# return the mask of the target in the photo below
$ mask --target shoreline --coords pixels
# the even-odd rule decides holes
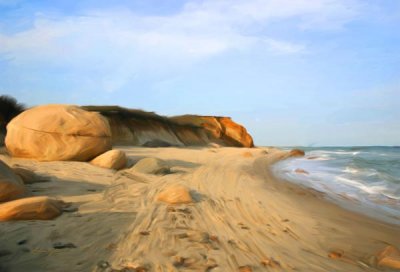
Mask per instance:
[[[269,167],[288,153],[275,148],[162,148],[114,147],[125,151],[132,163],[143,157],[155,157],[167,161],[172,167],[172,174],[161,176],[139,174],[133,175],[100,168],[82,162],[53,162],[41,163],[20,159],[5,159],[7,163],[32,169],[41,175],[49,177],[50,182],[33,184],[29,187],[33,195],[49,195],[73,204],[79,211],[64,214],[54,220],[46,221],[25,221],[0,223],[1,250],[9,250],[12,254],[0,258],[1,264],[11,271],[89,271],[108,271],[100,267],[99,262],[107,262],[109,266],[118,269],[131,266],[147,267],[149,271],[239,271],[240,267],[251,267],[252,271],[263,271],[274,266],[279,267],[283,271],[382,271],[376,264],[376,254],[388,245],[400,246],[400,227],[347,210],[325,199],[321,193],[273,176]],[[155,201],[156,195],[166,187],[178,184],[189,187],[195,202],[172,206]],[[51,243],[59,241],[75,243],[76,248],[57,250],[51,249]],[[23,239],[28,241],[22,246],[16,243]],[[340,257],[332,257],[332,253],[340,253]],[[0,154],[0,160],[7,158]]]

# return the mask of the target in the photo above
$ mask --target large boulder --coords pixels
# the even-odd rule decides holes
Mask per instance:
[[[0,204],[0,221],[21,220],[47,220],[52,219],[62,214],[63,202],[58,200],[51,199],[47,197],[43,196],[37,197],[32,197],[11,201],[6,203]]]
[[[110,150],[100,155],[91,161],[91,164],[104,168],[119,170],[126,167],[127,162],[127,158],[125,153],[123,151],[119,150]]]
[[[160,159],[156,158],[145,158],[140,160],[133,166],[128,170],[126,171],[131,172],[137,172],[145,174],[150,174],[159,175],[166,174],[170,173],[170,166],[164,161]]]
[[[27,192],[23,182],[20,177],[15,174],[10,167],[0,160],[0,202],[3,202],[13,200],[24,196]]]
[[[7,126],[7,133],[5,141],[6,146],[12,156],[19,157],[36,159],[40,161],[65,161],[69,160],[82,161],[88,161],[110,149],[111,149],[111,134],[109,125],[106,119],[96,112],[88,112],[76,106],[68,105],[45,105],[32,108],[23,112],[12,120]]]

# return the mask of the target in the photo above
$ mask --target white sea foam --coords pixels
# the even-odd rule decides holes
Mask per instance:
[[[331,198],[339,201],[343,204],[347,197],[353,198],[363,205],[383,216],[391,217],[400,215],[400,154],[399,150],[393,150],[386,148],[366,148],[356,151],[343,148],[336,149],[330,148],[329,150],[323,149],[322,150],[314,149],[307,152],[305,157],[282,161],[275,165],[273,169],[276,175],[280,176],[290,181],[302,184],[325,193]],[[296,171],[298,169],[305,170],[307,173]],[[349,204],[344,203],[345,206]]]

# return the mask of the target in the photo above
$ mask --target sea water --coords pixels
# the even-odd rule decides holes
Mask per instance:
[[[371,216],[396,224],[400,224],[400,147],[299,147],[307,152],[304,157],[290,159],[279,162],[273,166],[273,171],[276,175],[289,181],[301,184],[319,191],[325,193],[326,197],[336,202],[346,208],[359,211]]]

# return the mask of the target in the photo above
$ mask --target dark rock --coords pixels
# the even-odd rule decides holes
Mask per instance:
[[[244,266],[240,266],[239,268],[239,272],[252,272],[253,270],[251,266],[250,265],[246,265]]]
[[[69,206],[70,207],[65,207],[63,208],[63,212],[74,212],[78,211],[78,208],[77,207]]]
[[[110,267],[110,264],[106,261],[101,261],[97,263],[97,266],[100,268],[106,268]]]
[[[28,240],[26,239],[24,239],[19,241],[18,240],[17,244],[20,245],[26,244]]]
[[[58,249],[72,248],[76,248],[76,246],[72,243],[65,243],[61,242],[57,242],[53,244],[53,248]]]

